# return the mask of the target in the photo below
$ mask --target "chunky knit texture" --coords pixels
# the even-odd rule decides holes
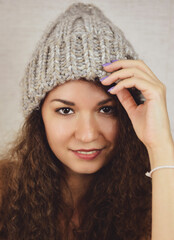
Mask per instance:
[[[74,3],[52,23],[47,29],[33,54],[31,59],[26,69],[25,75],[22,80],[23,98],[23,107],[24,115],[26,116],[35,109],[39,108],[40,101],[45,97],[46,93],[53,89],[56,86],[62,84],[67,81],[76,79],[85,78],[90,81],[96,81],[96,79],[109,75],[103,69],[102,64],[117,59],[137,59],[138,57],[130,43],[126,39],[122,31],[117,27],[103,14],[101,10],[92,4]]]

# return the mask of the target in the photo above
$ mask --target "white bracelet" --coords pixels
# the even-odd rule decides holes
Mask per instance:
[[[152,173],[157,170],[159,169],[168,168],[173,168],[174,170],[174,166],[160,166],[158,167],[157,167],[153,169],[149,172],[147,172],[144,174],[148,177],[152,178]]]

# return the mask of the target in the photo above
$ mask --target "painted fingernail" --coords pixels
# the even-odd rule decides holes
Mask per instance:
[[[117,58],[116,60],[112,60],[110,63],[106,63],[102,65],[103,67],[108,66],[114,62],[118,61]]]
[[[104,67],[109,65],[113,63],[112,62],[110,63],[106,63],[102,65]]]
[[[109,76],[107,76],[101,79],[100,80],[101,82]]]
[[[109,92],[116,86],[112,86],[114,87],[112,87],[107,91]]]
[[[111,63],[118,61],[117,59],[115,60],[110,61],[113,62]]]

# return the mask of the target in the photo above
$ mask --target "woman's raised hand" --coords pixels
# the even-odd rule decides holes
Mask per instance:
[[[157,148],[161,147],[169,141],[170,143],[173,142],[171,133],[169,120],[167,111],[166,100],[166,90],[165,85],[161,82],[159,80],[145,63],[141,60],[121,60],[113,62],[109,65],[104,67],[104,71],[112,73],[108,77],[100,81],[104,85],[109,85],[115,82],[118,84],[108,91],[112,94],[116,94],[119,100],[125,109],[132,122],[134,129],[138,137],[144,144],[148,149]],[[129,91],[126,89],[134,87],[141,91],[146,100],[143,104],[137,105]]]

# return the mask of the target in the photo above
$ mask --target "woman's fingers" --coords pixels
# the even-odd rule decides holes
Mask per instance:
[[[152,77],[152,78],[157,79],[157,77],[155,75],[147,65],[141,60],[118,60],[120,61],[113,62],[113,63],[109,65],[104,67],[104,68],[107,72],[111,72],[121,69],[126,68],[130,68],[134,67],[137,68],[142,71],[145,72]]]
[[[125,88],[130,88],[134,87],[141,91],[143,95],[146,99],[147,100],[149,100],[161,97],[163,95],[165,95],[165,87],[161,82],[161,84],[153,82],[146,81],[146,80],[134,77],[130,77],[132,78],[125,79],[121,81],[109,91],[111,92],[109,93],[113,94],[117,94],[117,93]]]
[[[133,68],[128,68],[119,70],[115,72],[114,72],[109,76],[107,78],[101,79],[102,84],[105,85],[109,85],[118,80],[123,79],[134,77],[143,79],[149,81],[153,82],[157,81],[157,80],[153,78],[148,74],[146,72],[142,72],[144,71],[137,69],[139,68],[131,67]]]
[[[118,92],[117,94],[117,98],[118,98],[122,105],[125,109],[129,116],[129,113],[131,116],[131,112],[134,111],[137,107],[137,105],[135,101],[130,93],[127,89],[123,89],[123,90]]]
[[[165,85],[161,82],[159,80],[153,73],[150,69],[143,61],[139,60],[119,60],[106,67],[105,68],[106,71],[115,71],[109,76],[103,80],[101,79],[102,84],[105,85],[109,85],[115,82],[116,86],[113,87],[108,91],[112,94],[116,94],[121,90],[125,88],[132,88],[134,87],[141,91],[146,100],[154,99],[157,98],[161,97],[165,97]]]

